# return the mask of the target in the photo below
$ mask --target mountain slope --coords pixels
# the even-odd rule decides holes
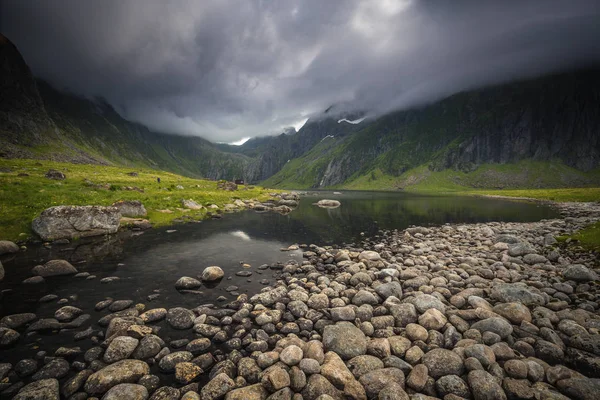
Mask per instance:
[[[327,137],[346,137],[359,130],[357,125],[345,123],[338,123],[339,115],[334,116],[325,111],[323,114],[309,121],[296,133],[284,133],[278,136],[258,137],[249,140],[241,146],[225,146],[220,149],[227,151],[234,151],[254,158],[245,169],[245,176],[248,181],[253,182],[265,180],[275,174],[292,159],[302,156]]]
[[[83,163],[111,164],[157,168],[196,177],[200,176],[215,179],[233,179],[242,177],[250,159],[242,154],[223,153],[213,144],[199,137],[189,137],[152,132],[145,126],[125,120],[110,105],[100,100],[94,101],[59,91],[42,81],[36,81],[17,48],[5,36],[0,36],[0,157],[36,158]]]
[[[172,135],[153,132],[143,125],[126,121],[109,105],[101,100],[91,101],[57,91],[47,84],[40,82],[39,87],[42,97],[47,105],[48,112],[65,137],[88,153],[120,165],[140,165],[178,172],[193,176],[201,176],[213,179],[232,179],[243,176],[243,170],[249,159],[243,155],[225,154],[218,150],[215,145],[199,137]]]
[[[38,92],[32,73],[16,47],[4,36],[0,33],[0,137],[4,141],[0,154],[12,151],[18,152],[18,145],[32,145],[42,143],[56,138],[54,125],[47,114],[42,100]]]
[[[562,164],[570,171],[563,180],[557,181],[543,174],[533,183],[539,186],[555,185],[568,186],[572,177],[576,175],[578,184],[599,184],[595,173],[587,173],[600,166],[600,117],[595,106],[600,103],[600,70],[589,70],[553,76],[457,94],[439,102],[417,109],[392,113],[373,120],[362,121],[360,130],[326,149],[314,149],[286,165],[276,174],[267,180],[264,184],[286,187],[330,187],[359,186],[355,182],[365,182],[365,177],[401,177],[409,172],[414,179],[422,180],[425,173],[410,171],[417,167],[424,167],[428,174],[447,170],[468,173],[483,168],[494,169],[500,166],[529,160],[549,164]],[[515,183],[516,187],[527,184],[526,179]],[[470,180],[463,178],[462,183],[470,184]],[[509,186],[506,182],[501,182],[502,187]]]

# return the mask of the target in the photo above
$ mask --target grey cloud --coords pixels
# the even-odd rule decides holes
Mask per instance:
[[[600,61],[600,11],[595,0],[498,1],[362,1],[356,0],[300,1],[222,0],[217,2],[185,0],[167,2],[156,0],[57,0],[41,2],[32,0],[3,0],[0,11],[0,28],[20,49],[36,75],[57,86],[85,96],[103,96],[126,117],[161,131],[202,136],[214,141],[234,141],[244,137],[276,133],[337,103],[349,110],[368,110],[374,114],[427,103],[458,91],[589,64]]]

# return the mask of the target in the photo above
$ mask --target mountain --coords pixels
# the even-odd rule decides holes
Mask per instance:
[[[29,68],[16,47],[4,36],[0,34],[0,136],[3,140],[3,151],[12,151],[18,153],[18,145],[31,146],[35,144],[43,143],[56,138],[55,132],[56,128],[46,113],[43,102],[38,92],[35,80]]]
[[[134,167],[139,166],[150,167],[191,176],[215,179],[235,179],[243,176],[244,170],[251,160],[242,154],[222,153],[217,146],[202,138],[153,132],[143,125],[125,120],[107,103],[100,99],[91,100],[57,90],[45,82],[35,80],[30,70],[15,46],[5,37],[0,34],[0,153],[0,157],[38,158],[81,163],[114,164]]]
[[[598,168],[600,164],[600,114],[597,109],[600,99],[600,70],[595,69],[561,74],[456,94],[438,102],[414,109],[396,112],[359,123],[351,135],[332,137],[316,145],[309,151],[286,165],[266,181],[267,185],[287,187],[313,188],[324,187],[390,187],[402,188],[416,184],[432,175],[439,177],[442,172],[453,173],[453,182],[458,185],[496,187],[507,187],[592,185],[600,183]],[[530,170],[522,176],[505,167],[518,165]],[[373,183],[379,179],[381,184]]]
[[[558,187],[600,185],[600,115],[595,108],[600,102],[600,69],[581,70],[459,93],[437,102],[412,109],[364,118],[364,114],[343,114],[334,106],[307,121],[298,132],[288,128],[281,135],[252,138],[240,146],[210,143],[202,138],[155,132],[140,124],[126,120],[105,100],[84,98],[58,90],[46,83],[35,79],[17,48],[6,37],[0,36],[0,157],[40,158],[75,162],[150,167],[196,177],[216,179],[244,179],[250,183],[261,182],[267,186],[293,188],[320,188],[325,187],[386,189],[476,187],[503,188],[534,187]]]

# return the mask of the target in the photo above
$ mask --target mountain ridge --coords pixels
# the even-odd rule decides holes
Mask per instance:
[[[330,109],[308,120],[298,132],[287,129],[280,135],[253,138],[239,146],[212,143],[202,138],[154,132],[141,124],[125,120],[110,104],[99,100],[94,101],[57,90],[48,83],[35,79],[17,48],[5,36],[0,36],[0,68],[3,77],[0,83],[0,127],[0,157],[43,158],[83,163],[110,164],[156,168],[196,177],[215,179],[243,179],[250,183],[263,182],[269,186],[307,188],[371,186],[379,177],[378,187],[384,182],[391,182],[387,188],[408,188],[415,182],[452,171],[471,177],[458,180],[468,185],[479,184],[474,178],[484,168],[502,170],[502,166],[530,162],[563,166],[564,181],[557,181],[539,174],[541,186],[568,185],[569,178],[581,185],[599,185],[600,181],[594,172],[600,165],[600,118],[592,106],[600,103],[600,69],[591,68],[457,93],[434,103],[361,120],[362,114],[334,113]]]

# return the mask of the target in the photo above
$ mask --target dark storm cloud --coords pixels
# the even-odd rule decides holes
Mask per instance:
[[[466,1],[318,0],[297,1],[225,0],[213,1],[103,0],[56,0],[52,1],[4,0],[0,10],[1,29],[19,48],[37,76],[84,96],[103,96],[125,116],[161,131],[197,135],[216,141],[231,141],[250,136],[274,133],[336,103],[350,110],[370,110],[373,114],[429,102],[458,91],[596,62],[600,60],[600,9],[596,0],[494,1]]]

